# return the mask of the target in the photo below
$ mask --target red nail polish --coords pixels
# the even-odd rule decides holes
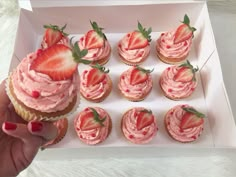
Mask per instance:
[[[15,130],[17,127],[17,125],[13,123],[7,122],[4,123],[4,128],[7,130]]]
[[[41,122],[31,122],[31,128],[32,132],[38,132],[42,130],[43,126]]]

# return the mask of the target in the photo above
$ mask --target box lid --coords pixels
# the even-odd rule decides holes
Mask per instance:
[[[185,2],[192,3],[196,3],[200,1],[202,0],[171,0],[173,1],[167,0],[155,0],[157,1],[149,0],[137,0],[135,1],[131,0],[127,1],[125,0],[121,0],[117,1],[117,0],[112,1],[108,0],[81,0],[79,1],[71,0],[28,0],[18,0],[19,2],[19,6],[24,9],[31,10],[31,12],[33,8],[44,7],[61,7],[80,6],[91,6],[118,5],[131,5],[150,4],[157,4],[176,3],[187,3]]]

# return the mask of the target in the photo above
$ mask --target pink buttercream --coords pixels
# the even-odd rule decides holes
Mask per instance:
[[[66,46],[70,47],[69,44],[69,38],[66,36],[62,37],[62,39],[58,42],[56,43],[58,44],[62,44]],[[44,49],[48,48],[48,44],[46,43],[45,38],[42,40],[41,47],[43,49]]]
[[[118,46],[118,52],[123,58],[132,63],[132,62],[137,63],[141,62],[141,61],[149,55],[150,51],[150,45],[147,45],[146,47],[139,49],[128,50],[128,45],[130,38],[132,32],[127,34],[119,41]]]
[[[162,33],[162,34],[157,41],[156,49],[164,56],[170,58],[179,58],[187,56],[191,48],[192,40],[192,38],[189,39],[177,44],[174,44],[175,32],[176,31],[172,31],[170,32]]]
[[[106,74],[106,76],[103,81],[100,82],[100,83],[93,85],[87,86],[88,78],[88,74],[89,72],[92,68],[89,70],[85,70],[82,74],[81,76],[80,91],[86,98],[93,99],[98,99],[104,96],[109,89],[110,86],[109,81],[110,79],[108,74]]]
[[[147,126],[140,130],[137,129],[137,123],[138,113],[142,110],[144,110],[144,108],[140,107],[136,107],[138,108],[133,108],[128,111],[128,113],[127,111],[123,117],[122,122],[122,130],[126,138],[130,140],[132,142],[138,144],[144,144],[150,142],[156,134],[157,132],[157,126],[155,118],[154,117],[154,122],[148,126]]]
[[[90,112],[92,111],[88,108],[87,110],[87,108],[77,115],[74,121],[74,123],[75,129],[80,140],[87,144],[92,145],[94,145],[103,141],[107,138],[109,131],[110,121],[110,117],[107,112],[103,109],[98,107],[93,107],[97,112],[100,115],[98,116],[102,118],[106,117],[105,121],[103,122],[104,126],[90,130],[86,130],[86,131],[81,130],[81,117]]]
[[[72,78],[67,80],[55,81],[51,79],[48,75],[40,73],[30,69],[31,64],[33,60],[37,57],[37,52],[27,55],[21,62],[16,69],[13,71],[11,79],[16,97],[28,107],[42,112],[49,112],[47,113],[53,112],[60,111],[66,108],[73,99],[78,93],[79,89],[79,77],[78,72],[75,72]],[[33,90],[39,92],[39,98],[34,98],[32,94]]]
[[[100,48],[88,49],[88,53],[87,54],[83,59],[91,61],[97,61],[105,58],[108,57],[111,49],[111,47],[108,41],[106,39],[104,42],[104,45],[101,47]],[[85,39],[87,34],[86,33],[83,37],[82,36],[78,42],[79,47],[81,50],[85,49]]]
[[[176,106],[167,112],[165,119],[166,127],[171,136],[175,139],[181,142],[190,142],[195,140],[199,137],[203,130],[203,124],[193,128],[184,129],[180,129],[180,126],[183,115],[187,112],[182,109],[183,106],[187,107],[191,107],[187,105],[179,105],[177,106]]]
[[[181,67],[177,66],[171,66],[164,70],[160,78],[160,85],[163,90],[167,96],[173,98],[173,99],[177,99],[184,98],[190,96],[195,89],[197,85],[197,81],[183,82],[178,82],[173,79],[175,75]]]
[[[153,82],[152,84],[152,79],[150,74],[148,74],[148,77],[146,81],[142,83],[134,85],[132,85],[130,84],[131,74],[132,70],[136,68],[134,67],[130,67],[130,68],[121,74],[118,86],[123,95],[130,98],[137,99],[141,98],[149,93],[152,88]]]

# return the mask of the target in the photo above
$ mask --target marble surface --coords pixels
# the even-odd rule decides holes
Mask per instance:
[[[229,150],[218,154],[213,153],[208,156],[185,156],[150,158],[134,159],[128,158],[118,159],[114,158],[104,159],[90,159],[76,160],[54,161],[35,161],[24,171],[18,177],[35,176],[33,177],[42,176],[48,177],[55,176],[78,176],[85,177],[96,176],[100,177],[107,176],[135,176],[150,177],[163,176],[174,177],[192,175],[190,176],[219,177],[232,177],[236,176],[235,161],[236,163],[236,151]],[[224,80],[233,112],[236,118],[236,95],[234,92],[236,89],[236,82],[234,78],[236,74],[236,62],[235,58],[236,54],[235,45],[236,37],[235,33],[236,29],[236,0],[209,0],[208,3],[209,12],[215,36],[216,43],[221,62]],[[0,81],[7,77],[7,72],[10,63],[11,57],[14,47],[14,41],[18,22],[19,10],[16,0],[0,0],[0,22],[1,26],[0,31]]]

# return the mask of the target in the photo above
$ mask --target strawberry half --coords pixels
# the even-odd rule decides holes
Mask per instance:
[[[101,128],[99,127],[104,126],[103,122],[105,121],[106,117],[102,118],[102,119],[100,118],[98,113],[97,112],[94,108],[90,108],[90,111],[89,112],[85,112],[80,118],[81,124],[80,123],[81,127],[82,132],[83,131],[92,130],[97,128]]]
[[[185,13],[184,20],[182,23],[184,23],[178,27],[175,33],[174,42],[174,44],[177,44],[187,40],[191,38],[192,36],[193,38],[193,34],[195,30],[196,32],[196,28],[190,26],[190,22],[189,18]]]
[[[105,67],[102,66],[98,64],[97,64],[92,66],[93,68],[90,70],[89,71],[87,77],[87,86],[94,85],[95,85],[101,82],[105,79],[106,75],[107,72],[108,74],[109,70],[106,70]]]
[[[177,82],[187,82],[196,81],[195,74],[198,70],[198,68],[195,68],[191,65],[189,61],[187,59],[187,62],[179,66],[180,67],[177,72],[174,76],[173,80]]]
[[[130,50],[143,48],[147,46],[151,40],[151,38],[150,34],[152,31],[152,30],[150,27],[147,31],[138,21],[138,30],[131,33],[131,34],[128,45],[128,49]]]
[[[150,125],[154,122],[154,115],[153,117],[152,112],[153,111],[149,110],[143,109],[145,110],[141,110],[138,115],[137,119],[137,123],[136,123],[138,131],[139,130],[140,130]]]
[[[148,74],[152,72],[153,70],[154,69],[150,70],[147,70],[138,66],[134,66],[136,67],[131,71],[130,82],[131,85],[134,85],[142,83],[146,81],[148,77]]]
[[[49,47],[59,42],[63,37],[67,36],[69,35],[62,31],[66,28],[66,25],[65,25],[61,28],[57,27],[59,26],[53,25],[44,25],[44,28],[46,28],[43,38],[43,40],[47,45],[47,47]]]
[[[53,80],[63,80],[70,79],[73,75],[76,70],[77,70],[77,66],[79,62],[86,64],[87,64],[91,63],[86,60],[80,59],[87,54],[87,50],[84,50],[80,51],[77,43],[75,44],[77,45],[73,46],[72,50],[68,47],[62,44],[56,44],[48,48],[41,52],[41,54],[37,56],[32,63],[30,67],[31,70],[34,70],[41,73],[46,74]]]
[[[181,108],[187,112],[183,115],[180,125],[180,128],[183,129],[193,128],[201,125],[204,123],[204,119],[202,119],[206,116],[205,115],[197,111],[193,108],[187,107],[189,108],[185,107],[183,108]]]
[[[104,46],[104,41],[105,43],[106,38],[105,34],[102,32],[103,28],[100,28],[97,24],[96,22],[91,22],[90,20],[91,25],[93,29],[93,30],[88,31],[85,37],[85,48],[88,49],[100,48],[100,47]]]

